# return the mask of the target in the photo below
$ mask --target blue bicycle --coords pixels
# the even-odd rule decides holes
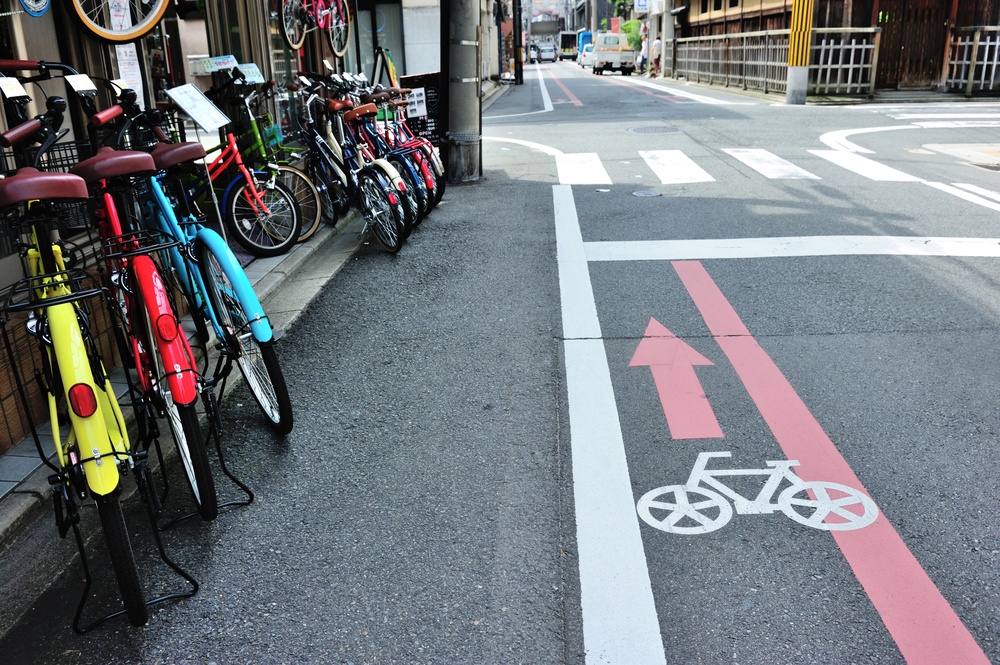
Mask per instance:
[[[143,180],[140,196],[145,203],[149,224],[166,238],[179,244],[164,251],[194,314],[195,326],[203,342],[208,340],[207,322],[214,332],[221,355],[211,380],[216,386],[224,381],[235,361],[260,408],[278,435],[289,434],[293,425],[292,407],[275,348],[274,332],[267,316],[242,267],[223,237],[213,229],[206,226],[190,194],[188,185],[199,168],[193,163],[204,158],[207,152],[199,142],[169,143],[159,124],[158,111],[139,112],[137,107],[124,102],[106,112],[108,121],[124,104],[127,125],[134,128],[137,135],[152,133],[159,139],[151,151],[158,173]]]

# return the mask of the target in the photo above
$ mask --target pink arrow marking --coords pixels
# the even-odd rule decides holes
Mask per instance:
[[[713,365],[713,363],[677,337],[652,317],[643,336],[630,362],[630,366],[649,366],[654,380],[672,439],[691,439],[720,438],[724,436],[694,369],[694,365]]]

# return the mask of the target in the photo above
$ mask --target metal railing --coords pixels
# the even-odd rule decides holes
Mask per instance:
[[[678,39],[665,46],[665,74],[678,78],[768,92],[785,92],[787,87],[788,49],[790,30],[775,30]],[[810,60],[808,94],[830,95],[871,94],[874,90],[880,28],[826,28],[813,30]]]
[[[962,91],[969,97],[975,91],[983,91],[1000,90],[1000,26],[970,27],[953,28],[951,35],[945,87],[951,91]]]

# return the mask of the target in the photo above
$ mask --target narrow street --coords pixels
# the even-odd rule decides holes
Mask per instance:
[[[443,201],[394,257],[365,243],[284,334],[278,348],[295,409],[295,430],[282,442],[269,435],[248,392],[239,387],[224,403],[226,462],[256,495],[252,505],[225,509],[213,523],[182,522],[163,535],[170,556],[202,584],[197,596],[156,605],[147,628],[133,629],[119,618],[81,637],[69,629],[81,584],[78,567],[64,571],[0,645],[3,663],[889,663],[1000,663],[1000,486],[997,479],[1000,245],[1000,102],[983,102],[793,107],[762,97],[639,77],[595,76],[569,61],[525,67],[525,84],[505,90],[483,114],[483,178],[474,185],[450,185]],[[183,590],[146,537],[136,552],[151,590]],[[169,515],[189,510],[187,494],[175,491],[165,509]],[[52,549],[62,548],[48,515],[38,528]],[[132,500],[130,519],[139,524],[145,508]],[[324,256],[302,269],[322,272]]]

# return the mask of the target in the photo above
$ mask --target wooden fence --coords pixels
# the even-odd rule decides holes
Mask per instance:
[[[679,39],[665,45],[664,74],[677,78],[767,92],[785,93],[787,84],[789,30],[776,30]],[[880,29],[875,28],[843,29],[813,29],[810,58],[808,95],[847,95],[872,94],[874,90]]]
[[[950,40],[945,85],[949,91],[963,92],[969,97],[974,92],[993,91],[1000,90],[1000,27],[965,27],[953,29]]]

